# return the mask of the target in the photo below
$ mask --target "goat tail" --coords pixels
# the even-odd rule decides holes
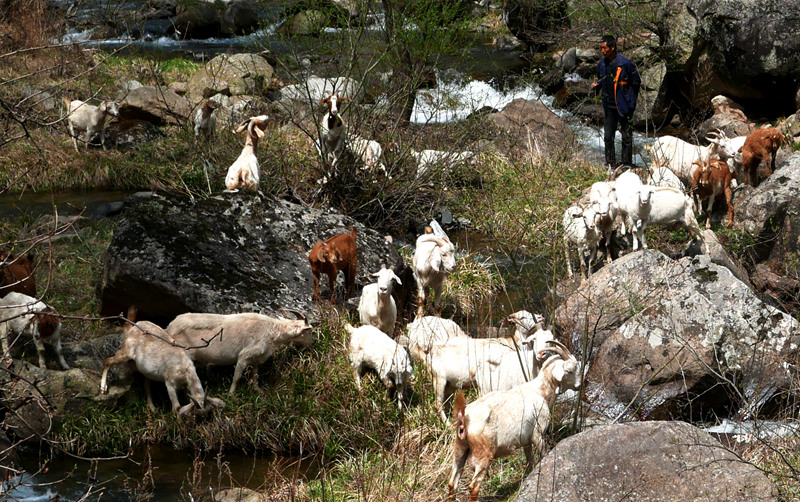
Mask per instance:
[[[355,241],[357,234],[357,232],[355,226],[349,226],[350,234],[353,238]]]
[[[457,434],[457,439],[462,441],[467,439],[467,418],[465,414],[466,402],[463,392],[459,390],[456,395],[453,410],[453,419]]]
[[[138,313],[138,309],[139,308],[134,305],[130,305],[127,313],[126,318],[131,324],[136,322],[136,318]]]

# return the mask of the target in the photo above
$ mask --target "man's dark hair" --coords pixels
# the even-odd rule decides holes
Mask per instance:
[[[615,37],[611,35],[606,35],[602,37],[602,42],[606,44],[607,46],[611,48],[616,49],[617,45],[617,41]]]

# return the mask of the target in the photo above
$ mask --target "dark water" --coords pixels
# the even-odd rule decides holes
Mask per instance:
[[[125,459],[89,461],[64,456],[45,462],[45,472],[38,472],[39,460],[25,455],[27,474],[14,479],[15,488],[0,496],[0,500],[17,500],[27,502],[49,501],[57,494],[62,502],[74,502],[84,500],[121,501],[146,500],[157,502],[197,499],[198,490],[205,494],[233,487],[262,488],[265,478],[274,476],[276,470],[288,478],[307,480],[315,476],[319,469],[313,462],[284,457],[262,457],[237,453],[209,454],[195,458],[191,454],[177,451],[165,446],[152,446]]]
[[[73,216],[80,215],[90,218],[97,218],[105,216],[133,192],[119,191],[82,191],[58,193],[44,192],[39,193],[27,192],[19,194],[12,194],[4,193],[0,194],[0,219],[15,219],[19,218],[34,219],[45,214],[52,214],[56,211],[59,216]]]

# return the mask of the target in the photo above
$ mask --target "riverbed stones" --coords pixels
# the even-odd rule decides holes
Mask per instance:
[[[65,371],[44,369],[24,361],[15,360],[8,371],[4,371],[0,379],[0,402],[7,411],[0,427],[13,433],[16,438],[38,443],[41,437],[51,433],[55,422],[58,422],[69,416],[82,416],[89,405],[93,404],[99,388],[99,375],[89,373],[80,368],[74,368]]]
[[[616,424],[596,427],[568,438],[556,444],[552,449],[523,481],[515,500],[530,502],[549,501],[569,502],[635,500],[654,502],[690,501],[727,502],[732,500],[769,502],[779,500],[776,488],[765,474],[727,449],[711,435],[685,422],[654,421]]]
[[[118,315],[132,305],[138,306],[140,319],[149,319],[165,325],[177,315],[186,312],[204,312],[221,313],[246,312],[277,313],[283,306],[310,313],[316,308],[311,299],[313,282],[307,254],[315,242],[346,231],[351,224],[357,229],[358,261],[357,287],[372,283],[369,274],[380,269],[381,264],[402,266],[402,261],[393,246],[380,234],[332,210],[314,209],[258,194],[241,193],[224,193],[198,199],[175,196],[155,196],[142,202],[129,204],[120,217],[106,255],[98,291],[101,315]],[[327,295],[327,281],[322,280],[322,295]]]
[[[554,322],[578,353],[586,345],[589,370],[586,379],[586,394],[594,409],[613,419],[663,419],[676,418],[699,419],[715,413],[725,416],[737,413],[748,417],[779,392],[791,393],[800,336],[800,325],[791,316],[763,302],[725,267],[715,264],[706,254],[674,260],[655,250],[645,250],[628,254],[603,267],[586,281],[556,310]]]

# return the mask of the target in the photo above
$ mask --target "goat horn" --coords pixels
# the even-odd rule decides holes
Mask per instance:
[[[550,340],[546,343],[555,347],[553,347],[554,352],[560,356],[565,361],[569,359],[572,355],[564,344],[557,340]]]
[[[296,315],[298,319],[305,320],[306,320],[306,315],[299,311],[291,308],[285,307],[281,307],[281,309],[280,310],[292,313]]]

